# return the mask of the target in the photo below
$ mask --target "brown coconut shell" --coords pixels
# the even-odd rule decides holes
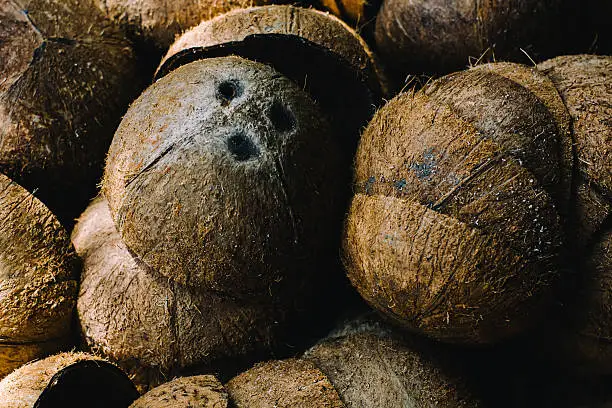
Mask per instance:
[[[103,161],[114,131],[122,114],[137,91],[139,82],[133,53],[128,42],[123,35],[90,1],[72,0],[29,0],[19,2],[3,1],[0,6],[0,69],[2,76],[0,83],[0,171],[14,179],[42,200],[69,226],[95,194],[96,184],[102,172]]]
[[[267,66],[237,57],[226,57],[198,61],[178,68],[151,86],[130,108],[116,134],[108,156],[103,189],[123,242],[140,260],[162,276],[184,285],[237,299],[288,304],[303,299],[312,278],[329,270],[329,259],[336,256],[334,249],[338,238],[345,199],[344,192],[348,167],[322,111],[297,85]]]
[[[0,305],[0,378],[29,361],[56,352],[70,344],[71,325],[77,292],[77,259],[67,234],[54,215],[37,199],[23,188],[5,176],[0,174]]]
[[[198,59],[234,55],[271,65],[278,71],[299,84],[320,104],[323,111],[334,118],[333,124],[346,145],[347,155],[352,158],[361,127],[366,125],[383,96],[388,92],[384,75],[372,53],[362,38],[346,24],[334,16],[320,11],[289,6],[265,6],[233,11],[204,22],[183,34],[170,48],[157,71],[158,79],[182,64]]]
[[[138,42],[142,41],[147,45],[152,46],[161,52],[165,52],[179,34],[203,21],[232,10],[283,2],[282,0],[209,0],[196,2],[187,0],[173,1],[169,2],[160,0],[96,0],[97,6],[110,18],[119,22],[127,29],[133,39]]]
[[[0,400],[3,408],[52,408],[61,407],[65,408],[86,406],[95,408],[118,407],[126,407],[139,396],[137,391],[127,376],[115,366],[103,359],[84,353],[62,353],[25,365],[12,373],[0,382]]]
[[[451,355],[434,344],[429,344],[417,339],[402,339],[377,320],[368,318],[352,321],[339,329],[307,351],[303,358],[314,363],[319,369],[327,375],[347,408],[389,408],[410,406],[417,408],[434,406],[439,407],[477,407],[482,405],[472,394],[465,380],[450,369]]]
[[[130,408],[228,408],[228,396],[222,384],[213,375],[200,375],[197,376],[178,378],[153,389],[145,394],[133,403]]]
[[[571,221],[570,252],[575,259],[576,275],[566,286],[564,318],[560,320],[563,326],[560,331],[554,333],[556,343],[562,346],[565,361],[578,366],[582,371],[604,373],[612,373],[612,349],[609,344],[612,337],[612,255],[612,122],[612,82],[609,75],[612,71],[612,57],[601,57],[588,55],[558,57],[540,64],[539,69],[553,81],[568,108],[572,121],[572,127],[576,152],[576,167],[574,175],[573,210]]]
[[[271,361],[259,364],[229,381],[226,387],[233,405],[237,408],[266,408],[270,407],[287,408],[340,408],[345,407],[340,397],[328,378],[312,362],[298,359],[289,359],[280,361]]]
[[[379,111],[364,133],[356,158],[355,175],[357,192],[348,216],[344,249],[349,277],[362,295],[371,304],[408,328],[445,341],[479,343],[493,342],[525,330],[538,316],[541,303],[557,274],[559,250],[562,240],[556,203],[567,197],[567,185],[562,176],[568,173],[562,164],[567,156],[554,113],[528,88],[486,69],[477,69],[446,77],[432,83],[420,92],[400,95]]]
[[[375,36],[377,47],[384,61],[403,78],[409,73],[444,73],[463,68],[473,61],[481,59],[496,60],[525,58],[520,49],[526,50],[531,54],[553,54],[558,46],[561,0],[493,1],[419,1],[385,0],[377,16]]]
[[[161,277],[148,269],[131,255],[115,229],[106,201],[98,197],[79,219],[72,236],[73,242],[84,264],[77,309],[82,332],[87,347],[117,363],[128,372],[141,390],[156,386],[175,376],[199,369],[230,371],[238,358],[242,357],[249,364],[262,356],[262,350],[270,350],[279,320],[283,322],[283,312],[274,310],[267,305],[238,303],[229,297],[203,291],[193,292],[165,277]]]

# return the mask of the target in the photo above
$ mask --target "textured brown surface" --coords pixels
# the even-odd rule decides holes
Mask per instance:
[[[0,176],[0,306],[0,378],[26,362],[56,351],[66,345],[77,294],[77,260],[67,233],[52,213],[36,198],[4,175]]]
[[[592,234],[596,233],[612,209],[612,121],[612,57],[584,55],[564,56],[549,60],[537,67],[550,78],[557,88],[567,107],[572,119],[572,127],[576,153],[576,164],[577,172],[574,184],[576,189],[575,216],[576,244],[583,245],[588,243]]]
[[[570,239],[571,239],[570,254],[577,259],[577,281],[567,288],[568,294],[565,311],[567,322],[556,335],[555,342],[562,345],[564,351],[563,358],[589,372],[612,373],[612,254],[612,115],[612,57],[602,57],[585,55],[559,57],[545,62],[538,66],[554,83],[567,106],[572,119],[572,125],[576,154],[576,169],[574,177],[574,197]]]
[[[202,60],[180,67],[153,85],[133,104],[118,129],[109,152],[103,189],[119,232],[127,247],[156,272],[176,282],[234,298],[283,303],[282,297],[294,302],[308,282],[329,266],[329,256],[334,257],[345,203],[343,193],[348,165],[343,159],[325,116],[307,95],[293,83],[267,66],[235,57]],[[229,83],[237,93],[229,99],[222,95]]]
[[[342,140],[346,156],[352,159],[361,128],[365,126],[387,92],[386,80],[375,58],[362,38],[352,29],[336,17],[320,11],[289,6],[267,6],[234,11],[205,22],[185,33],[172,46],[164,58],[157,73],[159,78],[176,67],[196,59],[233,55],[268,64],[285,76],[297,83],[317,101],[325,113],[334,119],[331,123],[338,138]]]
[[[447,372],[440,362],[448,363],[446,354],[440,354],[435,345],[420,342],[420,347],[411,348],[408,342],[403,342],[376,322],[367,320],[354,322],[313,347],[305,353],[304,358],[312,362],[326,374],[348,408],[438,407],[442,408],[459,407],[477,407],[482,405],[468,392],[463,381]]]
[[[132,404],[130,408],[228,408],[228,396],[222,385],[214,376],[208,375],[200,375],[191,377],[177,378],[154,389],[148,392]]]
[[[131,256],[114,227],[106,201],[98,197],[77,222],[72,238],[75,246],[84,264],[78,303],[78,316],[84,338],[88,347],[116,362],[127,371],[141,389],[157,385],[193,366],[199,365],[212,369],[219,368],[219,361],[225,357],[256,356],[258,350],[270,348],[276,322],[282,321],[282,313],[273,313],[267,305],[235,303],[232,299],[201,291],[196,294],[173,282],[148,271]]]
[[[564,144],[553,114],[535,93],[503,76],[486,69],[476,69],[442,78],[430,84],[421,92],[400,95],[379,111],[362,136],[355,167],[356,194],[348,217],[344,247],[349,277],[365,299],[381,310],[410,328],[447,341],[492,342],[524,330],[542,311],[537,305],[556,276],[561,235],[555,200],[567,197],[568,183],[563,181]]]
[[[138,87],[134,56],[127,41],[90,1],[27,0],[21,2],[2,0],[0,4],[0,69],[2,76],[0,87],[0,170],[40,197],[66,224],[70,224],[94,194],[96,184],[101,174],[103,161],[115,127]]]
[[[328,378],[312,363],[308,361],[295,359],[289,359],[280,361],[271,361],[259,364],[229,381],[226,386],[231,400],[236,408],[341,408],[345,406]]]
[[[0,381],[0,399],[3,408],[55,408],[58,400],[64,403],[60,406],[79,406],[79,404],[99,408],[106,406],[121,406],[129,404],[136,397],[136,392],[126,376],[116,368],[101,358],[84,353],[62,353],[23,366]],[[98,385],[89,381],[94,378],[99,381]]]
[[[280,3],[284,1],[270,0],[206,0],[202,1],[180,0],[176,1],[152,0],[96,0],[98,7],[111,18],[118,21],[127,28],[135,39],[141,39],[154,45],[157,49],[165,51],[172,43],[177,35],[201,22],[231,10],[274,3]]]
[[[374,20],[382,1],[380,0],[320,0],[321,5],[335,15],[352,25],[357,26],[362,26]]]
[[[376,29],[376,43],[385,62],[403,75],[416,72],[443,73],[464,67],[469,64],[469,58],[478,59],[485,51],[490,50],[488,56],[501,60],[520,54],[519,48],[549,53],[557,45],[554,33],[558,33],[560,0],[527,0],[493,1],[466,0],[458,1],[434,0],[418,1],[386,0],[377,16]]]

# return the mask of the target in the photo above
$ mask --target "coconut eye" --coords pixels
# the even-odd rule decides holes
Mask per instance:
[[[227,80],[222,82],[218,85],[217,92],[217,96],[221,101],[222,105],[225,106],[229,104],[231,100],[232,100],[242,95],[243,89],[242,85],[238,81],[232,80]]]
[[[236,161],[246,161],[259,155],[259,151],[257,147],[247,135],[242,132],[237,132],[228,138],[227,142],[227,146],[229,151]]]
[[[291,111],[285,106],[278,101],[275,101],[270,108],[268,112],[268,116],[273,126],[280,132],[286,132],[290,131],[294,129],[296,125],[296,121],[295,117]]]

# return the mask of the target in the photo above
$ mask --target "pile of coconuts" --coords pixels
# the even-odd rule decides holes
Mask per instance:
[[[0,8],[0,408],[51,407],[427,407],[606,406],[612,402],[612,126],[612,59],[603,1],[535,0],[517,2],[358,0],[304,0],[289,6],[284,0],[157,1],[4,0]]]

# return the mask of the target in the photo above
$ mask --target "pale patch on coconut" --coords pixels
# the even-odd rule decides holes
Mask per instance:
[[[197,376],[178,378],[162,385],[148,392],[133,403],[129,408],[185,408],[189,407],[208,408],[228,408],[228,396],[223,386],[214,376],[208,375]]]

